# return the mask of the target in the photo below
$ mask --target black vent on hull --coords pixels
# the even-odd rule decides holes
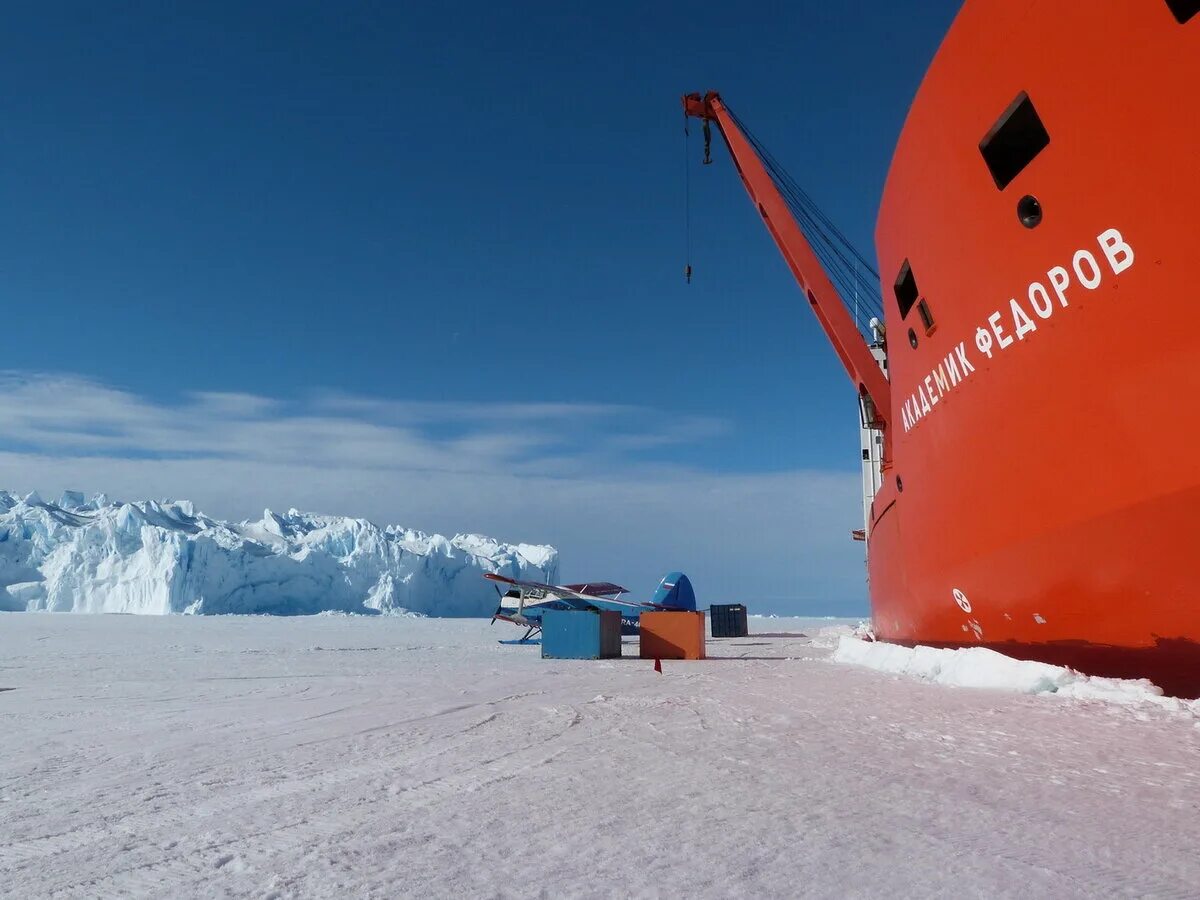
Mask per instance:
[[[1200,0],[1166,0],[1168,6],[1175,17],[1180,24],[1186,23],[1200,11]]]
[[[895,294],[902,319],[906,317],[919,296],[918,288],[908,260],[906,259],[902,265],[894,286]]]
[[[1022,91],[980,142],[979,149],[998,188],[1002,190],[1050,143],[1050,138],[1028,95]]]

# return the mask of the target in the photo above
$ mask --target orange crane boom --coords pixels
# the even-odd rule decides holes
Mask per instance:
[[[884,431],[887,440],[887,426],[891,412],[890,385],[856,326],[852,317],[759,156],[716,92],[694,93],[682,97],[685,115],[716,124],[724,139],[748,193],[850,377],[864,402],[864,424]]]

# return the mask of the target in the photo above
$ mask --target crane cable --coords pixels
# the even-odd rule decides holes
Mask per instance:
[[[837,291],[842,302],[852,314],[857,327],[868,341],[875,340],[869,325],[869,318],[884,319],[880,279],[875,268],[819,207],[812,198],[778,162],[765,146],[726,105],[730,117],[745,136],[762,161],[765,168]],[[690,172],[685,168],[685,188],[689,196],[686,201],[688,262],[684,273],[690,282],[691,271],[690,214]],[[712,162],[709,153],[709,121],[705,119],[705,163]],[[685,114],[685,150],[688,132]]]
[[[690,169],[690,135],[688,123],[688,117],[685,111],[684,118],[684,138],[685,208],[684,212],[685,224],[685,282],[690,285],[692,272],[691,257]]]
[[[883,319],[879,273],[779,163],[765,146],[730,110],[730,115],[759,155],[772,179],[830,277],[843,302],[852,313],[859,329],[868,340],[872,339],[868,322],[864,322],[857,307],[864,307],[868,317]],[[856,300],[853,309],[847,299],[852,297]]]

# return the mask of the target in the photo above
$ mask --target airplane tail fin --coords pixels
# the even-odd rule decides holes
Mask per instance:
[[[692,611],[696,611],[696,600],[694,591],[690,581],[686,575],[681,572],[671,572],[663,578],[651,601],[653,604],[678,609]]]

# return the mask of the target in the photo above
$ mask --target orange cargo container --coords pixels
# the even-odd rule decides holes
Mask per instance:
[[[684,659],[697,660],[705,658],[705,614],[701,612],[679,611],[656,611],[640,613],[640,657],[646,659]]]

